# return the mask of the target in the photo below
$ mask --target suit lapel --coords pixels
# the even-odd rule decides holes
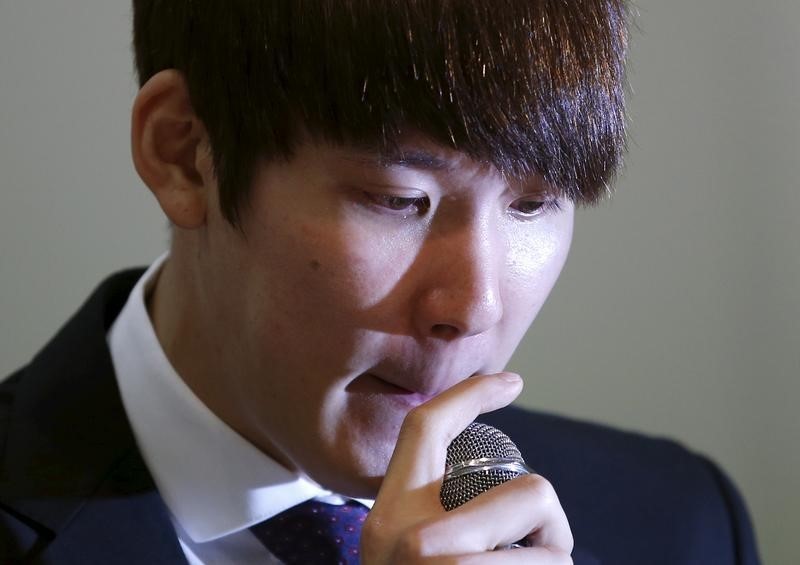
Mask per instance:
[[[601,565],[601,561],[597,558],[590,552],[580,547],[575,547],[572,554],[573,565]]]
[[[165,508],[140,457],[122,404],[106,342],[106,334],[142,271],[132,270],[117,274],[105,281],[29,365],[0,386],[0,402],[5,417],[0,429],[4,443],[0,473],[0,503],[17,515],[51,532],[56,537],[47,552],[65,550],[84,536],[90,536],[92,551],[98,550],[105,541],[109,547],[149,547],[154,554],[164,550],[180,550]],[[145,529],[138,520],[136,527],[125,527],[126,521],[136,516],[147,521]],[[157,550],[152,545],[155,539],[161,547]],[[70,535],[58,536],[68,529]]]
[[[44,558],[52,556],[54,562],[60,562],[66,556],[69,562],[82,563],[95,563],[171,565],[185,563],[185,556],[179,544],[165,504],[151,482],[150,477],[138,451],[134,449],[117,463],[95,493],[87,499],[63,535],[57,537],[45,553]]]

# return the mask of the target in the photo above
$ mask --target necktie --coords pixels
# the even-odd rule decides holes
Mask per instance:
[[[352,499],[343,505],[335,505],[313,500],[308,500],[250,528],[256,537],[277,557],[288,565],[359,565],[359,541],[361,529],[369,509]]]

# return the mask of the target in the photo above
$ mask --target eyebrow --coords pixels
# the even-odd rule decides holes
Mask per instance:
[[[359,156],[348,160],[352,160],[359,163],[383,168],[400,167],[417,169],[431,171],[446,171],[452,169],[452,165],[449,161],[424,150],[415,150],[406,151],[400,150],[388,153],[379,153],[372,155]]]

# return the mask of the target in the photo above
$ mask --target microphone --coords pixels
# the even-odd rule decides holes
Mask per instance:
[[[525,462],[516,446],[505,433],[489,425],[473,422],[451,442],[447,450],[444,479],[440,492],[440,499],[445,510],[450,511],[465,503],[481,493],[518,476],[535,472]],[[530,545],[523,539],[508,547],[524,547]]]

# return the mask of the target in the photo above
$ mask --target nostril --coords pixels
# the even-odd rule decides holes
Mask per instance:
[[[456,337],[460,334],[460,330],[456,327],[452,325],[448,324],[436,324],[431,327],[431,332],[432,336],[441,339],[452,339]]]

